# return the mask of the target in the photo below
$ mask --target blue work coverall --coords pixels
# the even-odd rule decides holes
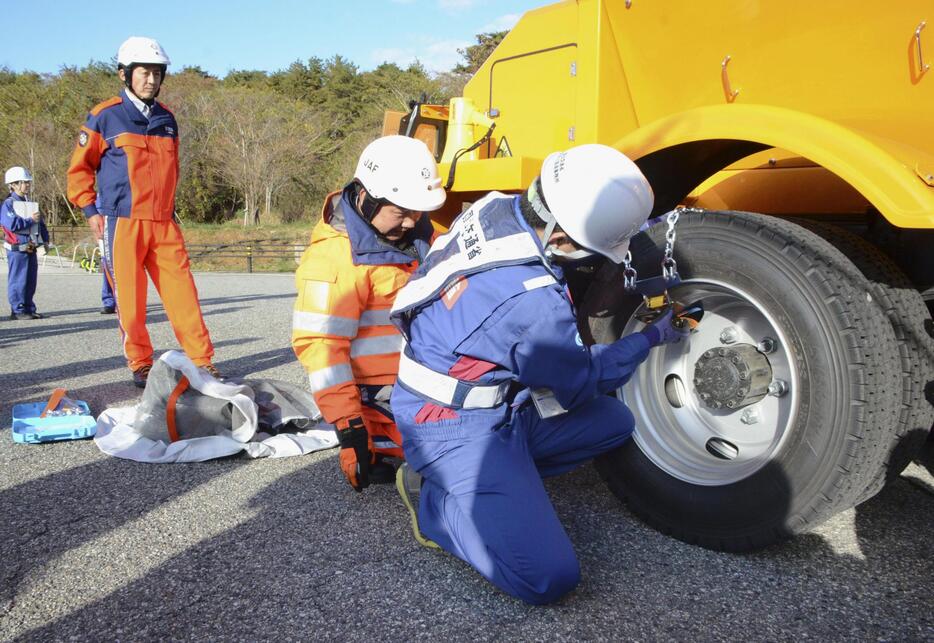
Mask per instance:
[[[33,299],[37,285],[38,262],[35,251],[27,252],[24,247],[32,241],[48,244],[50,235],[43,221],[38,223],[40,239],[30,239],[30,230],[35,221],[17,216],[12,205],[17,201],[26,202],[27,198],[12,193],[0,206],[0,225],[2,225],[8,264],[8,300],[13,314],[29,314],[37,312]]]
[[[609,345],[585,346],[578,332],[575,312],[559,269],[548,262],[536,234],[520,217],[517,198],[492,193],[457,218],[448,233],[437,239],[425,261],[397,297],[392,315],[407,339],[391,401],[407,462],[423,476],[418,517],[421,533],[466,562],[502,590],[533,604],[551,603],[576,587],[580,579],[579,565],[571,543],[545,491],[541,477],[560,474],[624,443],[633,432],[634,416],[622,402],[605,394],[624,384],[649,353],[650,341],[639,332]],[[530,400],[533,389],[568,411],[543,419]]]

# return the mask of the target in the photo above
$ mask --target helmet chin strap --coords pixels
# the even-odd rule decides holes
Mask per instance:
[[[536,179],[528,189],[528,201],[540,219],[546,223],[543,238],[545,245],[544,253],[547,259],[563,263],[569,263],[584,260],[593,256],[593,252],[580,248],[570,252],[565,252],[548,242],[557,225],[557,221],[545,205],[539,192],[540,179]]]
[[[562,263],[568,263],[586,260],[594,256],[594,253],[584,249],[577,249],[572,252],[565,252],[552,245],[548,245],[545,250],[545,254],[549,259],[553,259]]]
[[[532,183],[528,189],[528,201],[538,217],[546,224],[544,233],[543,240],[549,239],[557,225],[557,221],[546,206],[539,192],[540,181],[537,177]]]
[[[363,184],[358,180],[354,180],[358,187],[356,193],[359,198],[360,190],[364,190],[364,195],[362,200],[359,204],[358,210],[364,220],[368,223],[372,225],[372,221],[383,204],[381,200],[373,197]]]

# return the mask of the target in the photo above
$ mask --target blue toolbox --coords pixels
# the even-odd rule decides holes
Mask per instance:
[[[12,437],[15,442],[24,443],[36,443],[86,438],[95,436],[97,421],[91,414],[87,403],[79,400],[69,401],[69,408],[65,414],[47,413],[50,404],[43,402],[19,404],[13,407]]]

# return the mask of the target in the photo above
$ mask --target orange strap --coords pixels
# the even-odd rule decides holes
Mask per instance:
[[[59,403],[66,393],[66,389],[62,388],[56,388],[52,393],[45,408],[40,414],[40,418],[45,418],[49,411],[55,410]]]
[[[171,442],[179,441],[179,436],[177,431],[175,414],[177,401],[181,394],[189,388],[189,381],[186,376],[182,376],[168,399],[166,409],[166,423],[169,436]]]

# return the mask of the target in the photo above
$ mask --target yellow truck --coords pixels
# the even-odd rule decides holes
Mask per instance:
[[[671,242],[680,283],[669,290],[675,300],[705,302],[706,316],[688,342],[655,351],[620,395],[636,414],[636,434],[627,446],[600,459],[597,467],[612,491],[650,524],[685,541],[732,552],[755,549],[800,532],[868,498],[904,469],[929,435],[934,417],[934,174],[934,26],[934,5],[925,0],[904,0],[881,7],[872,3],[745,0],[568,0],[527,12],[455,99],[447,105],[414,104],[411,113],[387,118],[386,132],[400,131],[425,140],[435,151],[449,184],[448,220],[487,191],[519,192],[529,186],[548,153],[593,141],[614,146],[635,160],[654,186],[656,223],[633,241],[630,266],[603,265],[572,276],[583,334],[592,342],[608,342],[641,327],[634,315],[642,300],[630,289],[632,270],[641,278],[661,276],[666,244]]]

